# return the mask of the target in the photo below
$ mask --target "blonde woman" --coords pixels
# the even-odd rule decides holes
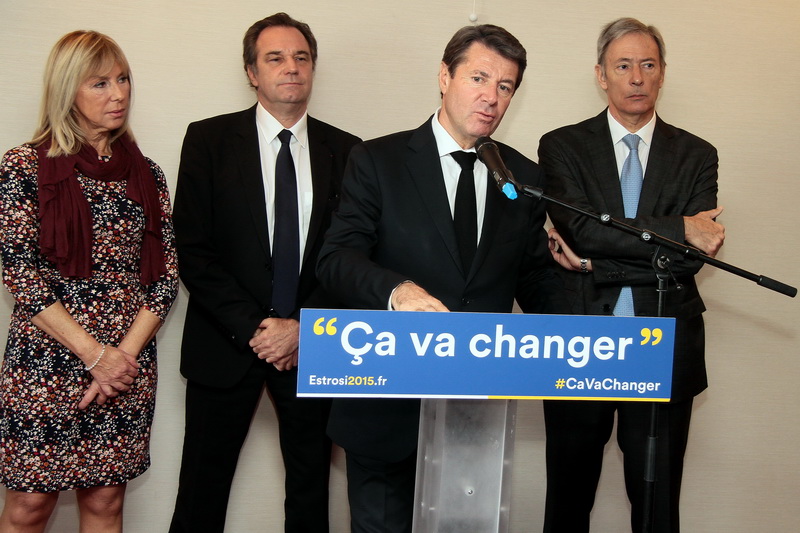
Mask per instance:
[[[123,500],[127,481],[143,473],[149,466],[149,440],[157,379],[155,337],[176,296],[178,275],[167,185],[162,170],[140,152],[128,128],[131,99],[130,66],[118,45],[104,34],[78,30],[62,37],[53,48],[46,66],[40,124],[33,140],[6,153],[0,164],[0,256],[4,283],[15,299],[0,381],[0,480],[7,488],[4,508],[0,517],[0,532],[43,532],[62,490],[76,490],[82,532],[121,532]]]

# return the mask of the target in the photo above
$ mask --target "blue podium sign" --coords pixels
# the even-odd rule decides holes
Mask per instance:
[[[560,399],[650,401],[668,401],[670,397],[675,321],[671,318],[506,314],[495,314],[303,309],[301,313],[298,379],[298,397],[364,397]]]

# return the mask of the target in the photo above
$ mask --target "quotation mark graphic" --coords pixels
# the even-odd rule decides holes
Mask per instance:
[[[660,343],[661,339],[662,341],[663,334],[662,330],[658,328],[651,330],[648,328],[643,328],[640,333],[644,339],[639,343],[642,345],[648,344],[652,340],[652,345],[654,346]]]
[[[334,325],[338,318],[332,318],[326,323],[324,327],[322,325],[326,318],[322,317],[315,321],[313,328],[314,335],[321,335],[326,334],[332,336],[337,333],[337,329]]]

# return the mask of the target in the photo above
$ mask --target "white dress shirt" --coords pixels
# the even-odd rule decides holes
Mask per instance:
[[[456,193],[461,170],[460,165],[449,154],[455,151],[475,152],[474,148],[463,150],[441,124],[437,118],[441,108],[436,111],[432,119],[433,132],[436,142],[441,165],[450,208],[452,217],[454,213]],[[473,170],[477,205],[477,218],[478,226],[477,231],[478,245],[482,232],[485,209],[488,173],[487,167],[480,161],[476,160]]]
[[[627,134],[634,133],[640,137],[638,151],[644,177],[646,180],[646,171],[648,158],[654,132],[656,120],[656,114],[654,113],[650,121],[636,132],[630,132],[615,119],[608,110],[607,115],[612,141],[614,145],[615,154],[619,176],[621,178],[622,169],[625,161],[630,151],[628,147],[622,140]]]
[[[296,173],[298,190],[298,211],[300,235],[299,249],[301,254],[300,262],[302,266],[302,258],[305,248],[313,203],[313,184],[312,180],[307,125],[308,114],[304,114],[291,128],[285,128],[259,103],[256,110],[256,118],[258,133],[262,175],[264,186],[267,217],[266,221],[271,247],[274,240],[275,212],[275,166],[281,143],[277,136],[284,129],[289,129],[293,135],[289,145],[291,151]]]

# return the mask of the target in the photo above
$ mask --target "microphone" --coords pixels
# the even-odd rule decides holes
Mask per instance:
[[[505,165],[499,153],[498,147],[493,140],[487,137],[479,137],[475,144],[475,149],[479,160],[484,163],[496,182],[498,189],[510,199],[513,200],[517,198],[517,192],[515,186],[515,181],[512,174]]]

